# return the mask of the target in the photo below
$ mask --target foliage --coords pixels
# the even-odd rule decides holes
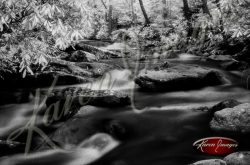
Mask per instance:
[[[2,0],[0,3],[0,20],[1,42],[2,44],[1,49],[10,60],[18,56],[15,60],[20,60],[20,70],[23,74],[23,78],[28,73],[33,74],[29,64],[36,64],[41,65],[43,69],[47,63],[46,56],[52,54],[57,49],[66,49],[71,44],[89,36],[92,31],[91,19],[91,10],[87,8],[86,1],[73,0],[61,0],[57,1],[47,0]]]
[[[226,0],[228,1],[223,0],[221,3],[223,15],[225,22],[224,26],[225,28],[225,32],[231,34],[232,38],[235,38],[246,37],[250,38],[250,14],[248,10],[250,6],[250,2],[246,0],[239,0],[235,1],[231,0]]]
[[[207,0],[207,12],[204,11],[202,0],[190,0],[188,1],[192,18],[191,19],[191,25],[193,29],[193,35],[189,38],[187,31],[190,21],[185,18],[183,14],[183,0],[143,0],[144,7],[149,17],[151,23],[151,27],[143,27],[144,19],[139,2],[138,0],[68,0],[0,0],[0,57],[1,61],[11,61],[17,68],[13,67],[12,72],[21,72],[23,77],[29,74],[34,74],[34,69],[43,70],[47,65],[51,56],[55,56],[62,50],[84,39],[109,39],[110,37],[115,41],[127,40],[132,45],[139,44],[142,49],[148,48],[161,45],[165,50],[174,49],[182,49],[185,44],[190,44],[190,47],[198,47],[201,52],[209,50],[214,50],[209,52],[215,54],[222,53],[214,48],[221,43],[234,44],[238,42],[243,43],[250,38],[250,15],[249,10],[250,4],[249,0]],[[114,19],[116,23],[111,30],[110,25]],[[113,32],[111,37],[109,31]]]

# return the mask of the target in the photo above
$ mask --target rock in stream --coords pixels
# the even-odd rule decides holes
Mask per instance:
[[[188,90],[205,87],[208,86],[213,86],[222,84],[223,82],[222,78],[218,71],[193,65],[178,65],[162,70],[145,70],[140,73],[135,80],[136,84],[138,84],[142,90],[151,91],[171,91]]]
[[[227,164],[228,165],[249,165],[250,163],[250,152],[239,152],[231,154],[224,158],[224,160]]]
[[[213,119],[210,124],[211,129],[215,131],[235,132],[236,133],[250,133],[250,104],[248,103],[244,103],[246,104],[241,104],[232,108],[227,108],[222,110],[215,113]]]
[[[225,161],[218,159],[211,159],[209,160],[205,160],[199,161],[195,163],[191,164],[192,165],[227,165]]]
[[[130,103],[130,98],[128,95],[121,92],[115,91],[105,90],[101,90],[97,91],[85,88],[75,87],[70,87],[60,90],[54,90],[50,95],[47,100],[47,105],[50,105],[59,101],[64,102],[68,99],[68,101],[70,100],[72,106],[77,106],[81,107],[85,105],[90,105],[106,107],[123,106],[129,105]]]

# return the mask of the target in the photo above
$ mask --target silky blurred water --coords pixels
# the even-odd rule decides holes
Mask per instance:
[[[204,137],[217,136],[226,136],[239,140],[241,149],[250,149],[250,145],[248,142],[248,137],[242,137],[238,135],[226,135],[212,132],[209,127],[209,121],[211,120],[206,112],[198,111],[194,110],[195,107],[210,106],[227,99],[235,99],[242,102],[249,102],[250,98],[250,92],[246,88],[247,79],[242,79],[240,72],[228,72],[220,69],[213,64],[206,62],[202,62],[195,56],[184,55],[176,59],[168,60],[173,63],[190,64],[200,65],[218,70],[225,78],[225,84],[218,86],[186,91],[153,93],[147,92],[141,92],[133,81],[138,69],[143,69],[146,67],[153,67],[159,65],[163,60],[153,62],[149,60],[140,63],[138,66],[134,59],[113,59],[105,63],[114,63],[124,68],[123,69],[111,71],[95,82],[90,86],[86,84],[75,85],[81,87],[89,87],[94,90],[114,90],[126,92],[132,95],[133,99],[133,106],[116,109],[98,108],[99,110],[93,113],[87,120],[95,121],[110,119],[122,122],[129,136],[121,140],[121,145],[104,156],[98,153],[96,158],[103,157],[96,162],[93,165],[169,165],[188,164],[195,161],[215,157],[199,153],[194,150],[192,143]],[[26,124],[30,119],[34,111],[34,89],[29,96],[30,101],[25,103],[1,105],[0,110],[0,139],[6,139],[12,132]],[[54,154],[53,149],[36,155],[32,162],[26,162],[26,164],[39,165],[39,160],[43,159],[43,164],[49,163],[70,165],[71,161],[79,158],[79,152],[73,153],[62,153]],[[81,129],[81,134],[89,134],[88,125]],[[42,117],[38,113],[36,124],[38,125],[42,123]],[[80,124],[85,122],[86,118],[81,118],[76,121]],[[5,92],[0,91],[2,98]],[[14,91],[12,95],[17,95]],[[141,110],[141,114],[136,112]],[[67,159],[70,160],[67,164]],[[59,159],[62,157],[66,159]]]

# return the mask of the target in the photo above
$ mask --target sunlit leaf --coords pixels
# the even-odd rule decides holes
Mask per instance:
[[[71,39],[72,41],[76,41],[84,38],[82,37],[81,33],[77,30],[75,31],[71,34]]]
[[[34,75],[33,71],[31,70],[29,66],[26,67],[28,73],[31,73],[29,74]]]
[[[68,42],[62,38],[58,38],[56,41],[55,47],[60,49],[63,50],[67,48],[68,46]]]
[[[45,20],[44,23],[44,27],[45,25],[46,29],[50,31],[52,29],[52,25],[49,21]]]
[[[26,68],[23,72],[22,77],[25,78],[27,73],[27,72]]]
[[[0,32],[3,31],[3,25],[0,20]]]

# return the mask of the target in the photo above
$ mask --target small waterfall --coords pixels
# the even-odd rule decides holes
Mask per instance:
[[[114,70],[107,73],[100,79],[95,82],[81,85],[81,87],[84,87],[89,88],[93,90],[126,90],[130,89],[134,87],[134,82],[132,78],[132,72],[129,70]]]

